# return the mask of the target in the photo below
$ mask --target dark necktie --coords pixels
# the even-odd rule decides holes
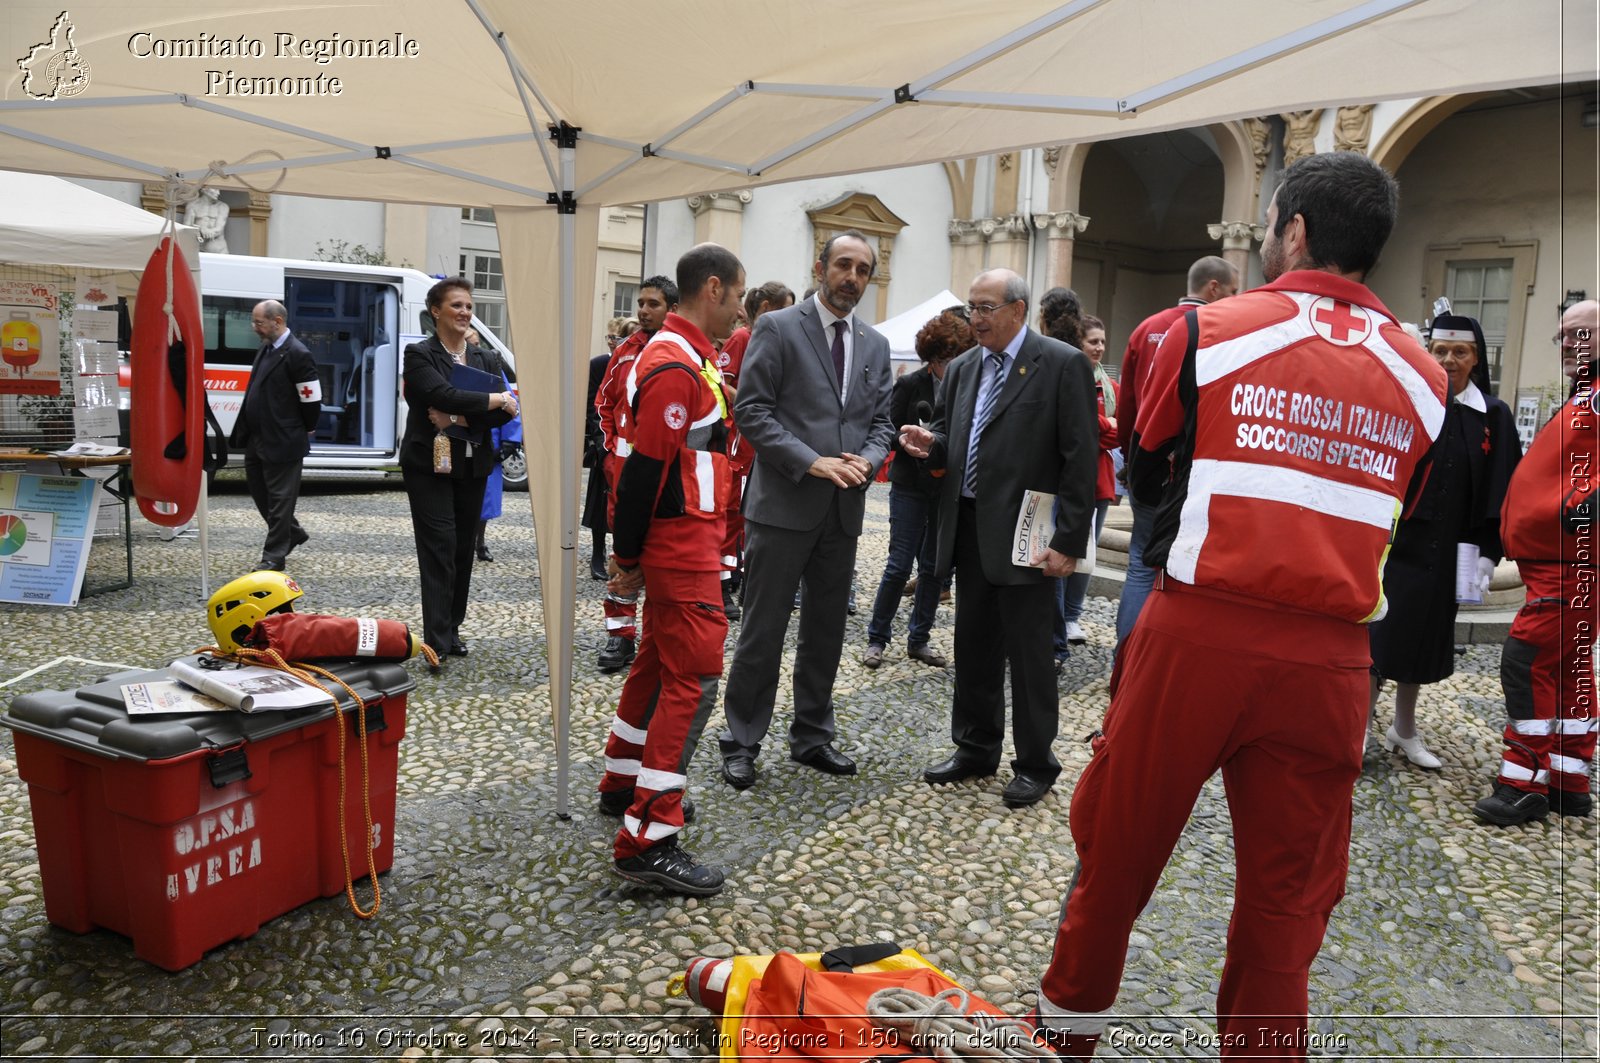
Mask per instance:
[[[980,379],[980,393],[977,398],[963,478],[963,495],[975,495],[978,450],[982,434],[993,416],[997,399],[1002,388],[1002,375],[1004,367],[1004,354],[999,352],[986,352],[983,365],[986,370],[991,370],[987,391],[983,390],[983,383]]]
[[[843,339],[846,323],[843,319],[833,323],[834,335],[831,350],[833,364],[836,371],[836,378],[839,383],[842,394],[844,389],[845,365],[845,356]]]

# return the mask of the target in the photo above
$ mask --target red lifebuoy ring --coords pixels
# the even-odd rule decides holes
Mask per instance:
[[[176,528],[188,522],[195,512],[203,473],[205,400],[203,371],[205,349],[199,298],[185,258],[170,236],[165,236],[145,267],[138,290],[130,349],[130,430],[133,486],[142,514],[153,523]],[[179,336],[172,338],[165,307],[170,303]]]

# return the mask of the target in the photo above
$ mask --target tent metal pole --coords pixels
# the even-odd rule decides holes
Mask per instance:
[[[578,439],[579,427],[572,398],[577,386],[575,363],[576,287],[576,199],[562,206],[559,221],[560,266],[559,273],[560,341],[559,393],[562,397],[559,420],[560,492],[560,563],[563,570],[557,578],[557,587],[575,587],[576,571]],[[556,816],[563,820],[570,819],[570,704],[573,676],[573,644],[570,636],[559,641],[557,660],[551,662],[551,697],[556,720],[557,773]],[[576,131],[562,126],[559,150],[561,189],[573,189],[576,173]],[[569,594],[563,623],[569,633],[575,630],[575,602]]]
[[[12,100],[0,101],[0,111],[58,111],[72,109],[93,109],[111,107],[168,105],[182,102],[181,94],[170,93],[139,96],[96,98],[62,98],[45,101],[23,100]]]
[[[487,186],[530,197],[541,203],[548,202],[549,192],[488,177],[455,167],[446,166],[402,155],[392,155],[390,161],[397,161],[406,165],[456,178],[476,184]]]
[[[657,150],[677,138],[726,107],[749,94],[751,90],[751,83],[747,81],[741,83],[718,99],[661,137],[653,140],[649,146],[653,150]]]
[[[653,153],[660,157],[712,169],[726,171],[751,176],[751,171],[747,165],[734,162],[680,152],[669,149],[655,149]]]
[[[751,82],[742,82],[723,96],[648,145],[631,146],[640,153],[632,158],[624,160],[578,189],[576,194],[581,197],[649,157],[661,153],[660,148],[683,134],[714,114],[751,92]],[[627,142],[613,141],[600,141],[623,147]],[[739,167],[736,171],[749,174],[755,171]]]
[[[847,98],[875,100],[893,96],[893,88],[815,84],[760,82],[753,82],[752,93],[797,96],[815,98]]]
[[[921,93],[950,78],[960,75],[1019,44],[1057,26],[1102,3],[1107,0],[1074,0],[1049,13],[942,67],[923,78],[907,83],[908,99],[915,100]],[[879,100],[751,165],[752,175],[760,174],[851,128],[865,123],[897,104],[901,92],[897,90],[889,98]]]
[[[750,168],[752,175],[758,175],[776,165],[804,152],[810,148],[831,138],[844,131],[868,121],[896,105],[894,98],[888,98],[868,105],[839,120],[752,164]]]
[[[535,115],[526,94],[531,91],[553,123],[562,119],[543,96],[512,54],[504,33],[495,27],[476,0],[466,0],[467,4],[487,32],[491,34],[505,61],[518,93],[530,131],[538,132],[542,124]],[[555,165],[543,140],[539,138],[536,143],[548,174],[554,183],[560,181]]]
[[[969,105],[998,109],[1040,110],[1116,116],[1124,113],[1117,100],[1109,97],[1062,96],[1043,94],[977,92],[931,89],[917,95],[916,102],[928,104]]]
[[[226,167],[226,173],[236,176],[242,174],[366,160],[374,157],[374,146],[363,146],[341,153],[297,158],[291,161],[279,159]],[[408,159],[416,155],[509,144],[535,142],[539,139],[529,132],[467,139],[392,146],[391,157],[402,156]],[[180,179],[190,181],[206,176],[210,171],[191,170],[178,173]]]
[[[43,134],[0,124],[0,133],[28,141],[126,168],[154,177],[165,179],[168,175],[168,171],[158,166],[90,148]]]
[[[1056,27],[1101,4],[1107,0],[1074,0],[960,58],[909,85],[913,98],[925,90],[970,70],[1028,40]]]
[[[218,171],[214,169],[183,171],[174,175],[181,181],[198,181],[216,173],[226,177],[235,177],[252,173],[295,170],[327,165],[371,160],[376,156],[371,146],[352,151],[293,159],[278,159],[234,166],[224,165]],[[549,191],[514,184],[487,177],[458,168],[415,158],[396,149],[387,157],[389,161],[454,177],[471,183],[497,188],[531,198],[541,203],[548,201]],[[518,134],[516,139],[527,139],[524,135]]]
[[[220,115],[250,124],[272,129],[354,151],[371,151],[373,146],[293,124],[274,120],[234,108],[218,104],[183,93],[178,100],[183,106]]]
[[[1208,82],[1220,79],[1248,67],[1270,61],[1286,53],[1305,47],[1369,21],[1381,18],[1422,2],[1422,0],[1370,0],[1365,4],[1306,26],[1131,95],[1122,101],[1122,109],[1131,112],[1187,92]]]
[[[576,195],[581,198],[587,195],[596,188],[602,186],[612,178],[639,163],[645,157],[642,153],[631,158],[625,159],[576,190]]]

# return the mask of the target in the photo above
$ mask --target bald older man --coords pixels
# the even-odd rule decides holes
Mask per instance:
[[[259,302],[252,311],[252,328],[264,342],[252,365],[248,386],[230,438],[232,446],[243,449],[247,484],[254,503],[268,528],[258,569],[284,570],[289,552],[310,538],[294,516],[300,490],[303,461],[310,449],[310,436],[320,416],[322,392],[317,367],[308,348],[290,333],[283,304],[273,299]]]
[[[1070,575],[1085,553],[1092,524],[1098,460],[1098,417],[1092,365],[1079,349],[1027,329],[1029,293],[1023,278],[1002,268],[980,274],[971,285],[967,310],[979,345],[956,358],[947,370],[941,399],[930,428],[903,426],[900,438],[905,451],[945,470],[939,502],[937,572],[956,571],[955,682],[951,727],[955,752],[923,773],[927,783],[939,784],[995,774],[1001,757],[1005,719],[1004,685],[1007,663],[1011,669],[1014,776],[1003,791],[1003,802],[1012,808],[1035,804],[1051,789],[1061,767],[1051,748],[1059,724],[1053,655],[1054,578]],[[1026,491],[1055,495],[1057,527],[1047,550],[1031,566],[1013,562],[1013,534]]]
[[[1516,560],[1528,598],[1514,619],[1502,651],[1501,678],[1508,719],[1504,734],[1504,751],[1492,792],[1474,804],[1476,815],[1490,823],[1508,827],[1556,813],[1561,816],[1589,816],[1592,810],[1590,768],[1596,746],[1596,697],[1592,655],[1600,620],[1600,600],[1593,544],[1600,503],[1600,480],[1593,467],[1600,446],[1600,403],[1596,396],[1596,334],[1600,327],[1600,303],[1586,299],[1565,310],[1555,339],[1570,386],[1569,398],[1534,439],[1513,476],[1502,507],[1500,529],[1506,556]]]

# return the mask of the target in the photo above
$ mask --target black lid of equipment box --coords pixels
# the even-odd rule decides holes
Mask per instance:
[[[262,739],[330,718],[334,710],[331,704],[290,711],[223,712],[129,716],[120,690],[124,684],[145,683],[171,678],[167,669],[129,671],[106,676],[101,682],[73,691],[41,691],[17,697],[0,717],[0,725],[106,757],[146,761],[161,760]],[[362,661],[319,662],[350,686],[368,705],[410,691],[416,684],[401,664]],[[322,683],[338,695],[341,711],[354,711],[354,704],[342,688],[324,678]]]

